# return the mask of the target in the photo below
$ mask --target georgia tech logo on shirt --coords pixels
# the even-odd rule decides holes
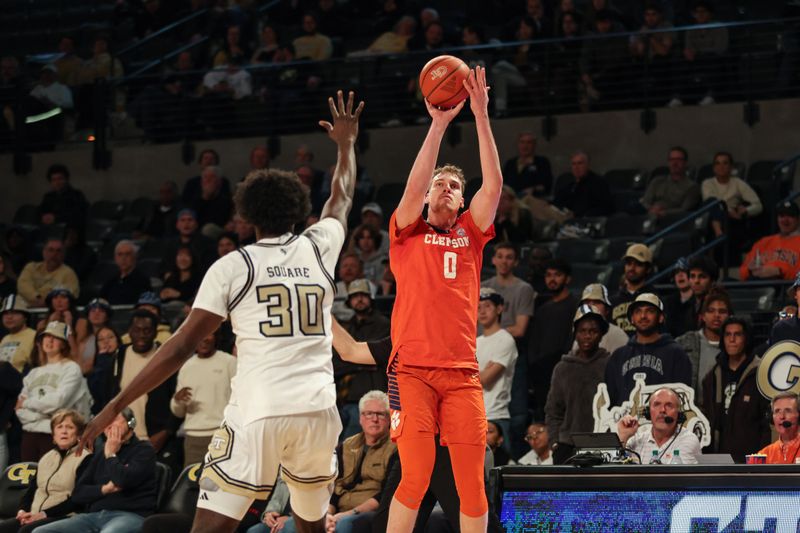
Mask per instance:
[[[757,384],[760,391],[766,398],[770,399],[782,392],[789,392],[800,393],[800,341],[786,340],[775,344],[766,351],[759,366],[757,377]]]

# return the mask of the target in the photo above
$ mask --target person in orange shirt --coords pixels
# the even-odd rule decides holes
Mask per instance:
[[[450,122],[462,109],[464,102],[449,110],[438,109],[426,102],[432,123],[411,171],[404,193],[390,221],[390,262],[397,281],[397,294],[392,316],[392,335],[393,351],[388,370],[392,437],[397,443],[403,468],[401,481],[391,503],[387,531],[399,533],[412,531],[420,504],[428,486],[435,458],[434,436],[438,429],[442,445],[448,446],[460,501],[460,528],[463,533],[486,532],[488,506],[483,483],[483,467],[487,426],[476,354],[476,324],[483,247],[494,235],[493,223],[502,187],[502,173],[488,114],[488,90],[484,68],[476,67],[464,82],[475,118],[481,164],[482,184],[465,212],[458,214],[464,206],[465,181],[461,169],[452,165],[435,168],[441,141]],[[421,215],[427,203],[427,220]]]
[[[740,268],[740,276],[742,280],[753,279],[776,279],[793,280],[800,270],[800,207],[794,202],[785,202],[777,208],[776,214],[779,233],[761,238],[756,242],[746,256]]]
[[[776,395],[772,401],[772,416],[774,425],[779,437],[777,441],[761,449],[758,453],[767,456],[766,464],[795,464],[800,458],[800,438],[798,428],[798,424],[800,416],[800,398],[797,394],[790,392],[784,392]]]

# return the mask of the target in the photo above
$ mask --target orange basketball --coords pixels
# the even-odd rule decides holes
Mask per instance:
[[[420,74],[419,84],[422,94],[432,105],[442,108],[452,108],[467,98],[468,94],[462,83],[469,75],[469,68],[461,59],[448,55],[441,55],[430,60],[423,68]]]

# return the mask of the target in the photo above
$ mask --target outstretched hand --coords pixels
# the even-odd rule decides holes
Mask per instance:
[[[469,74],[463,82],[465,88],[469,94],[470,107],[473,113],[477,117],[488,117],[488,103],[489,99],[488,94],[490,87],[487,86],[486,79],[486,68],[477,65],[474,69],[471,69]]]
[[[333,97],[329,97],[328,102],[330,107],[333,123],[326,121],[319,121],[319,123],[327,132],[330,138],[339,145],[350,143],[354,143],[358,134],[358,123],[360,115],[364,107],[364,102],[360,101],[357,107],[353,110],[354,102],[354,94],[351,90],[348,95],[347,103],[345,104],[342,90],[337,90],[337,102],[335,103]]]
[[[114,420],[118,414],[113,408],[110,402],[88,423],[82,434],[75,454],[79,457],[83,449],[94,450],[94,444],[96,439]]]
[[[464,106],[465,102],[463,101],[454,107],[449,109],[441,109],[433,105],[426,99],[424,101],[427,108],[428,112],[431,117],[434,124],[442,125],[446,127],[458,114]]]

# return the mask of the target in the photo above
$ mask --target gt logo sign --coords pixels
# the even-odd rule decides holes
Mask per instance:
[[[765,352],[757,374],[757,384],[760,391],[766,398],[772,399],[779,393],[788,391],[796,393],[800,392],[800,343],[792,340],[777,342]]]
[[[777,495],[759,496],[716,495],[714,496],[685,496],[672,508],[670,532],[675,533],[684,533],[692,531],[692,521],[697,519],[708,520],[717,520],[717,531],[723,531],[739,516],[744,505],[744,522],[741,530],[750,531],[764,531],[768,519],[777,519],[775,533],[796,532],[800,518],[800,496],[781,496]]]
[[[12,466],[8,471],[7,478],[12,481],[18,481],[22,485],[28,485],[30,482],[32,477],[36,475],[37,469],[34,465],[33,467],[28,463],[20,463]]]

